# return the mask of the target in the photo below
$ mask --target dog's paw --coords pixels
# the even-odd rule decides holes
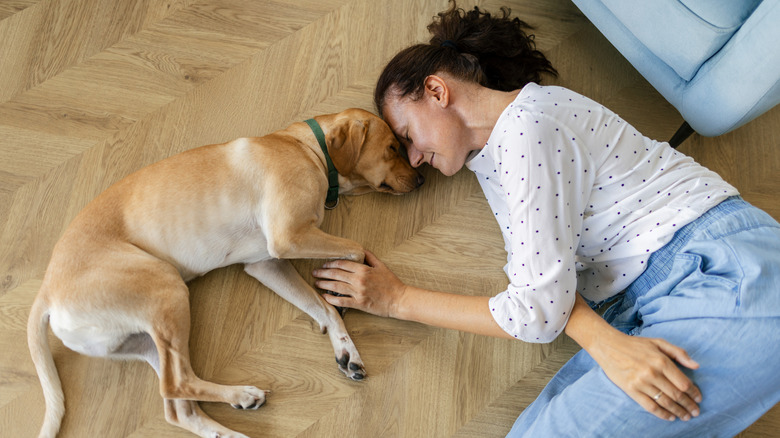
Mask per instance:
[[[336,355],[336,361],[341,371],[349,378],[356,381],[363,380],[367,375],[363,364],[358,361],[350,361],[350,355],[348,352],[344,351],[340,357]]]
[[[231,403],[231,406],[237,409],[257,409],[265,403],[266,399],[266,391],[264,391],[252,386],[246,386],[242,387],[237,387],[238,391],[237,396],[237,403]]]

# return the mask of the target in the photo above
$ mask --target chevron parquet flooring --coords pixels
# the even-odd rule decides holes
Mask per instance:
[[[426,37],[425,24],[448,3],[443,0],[1,0],[0,11],[0,436],[35,436],[43,418],[43,396],[26,347],[26,318],[55,242],[78,211],[107,186],[140,167],[189,148],[243,136],[261,135],[316,114],[334,112],[353,106],[372,110],[373,84],[382,66],[397,50]],[[251,384],[273,391],[266,406],[249,413],[206,402],[202,407],[220,423],[252,436],[294,437],[496,437],[505,435],[515,418],[578,347],[564,336],[545,346],[486,338],[350,312],[345,319],[370,373],[366,382],[348,382],[336,368],[329,343],[308,317],[233,266],[192,281],[192,361],[200,376],[222,383]],[[421,286],[469,294],[491,294],[505,286],[503,242],[476,181],[468,171],[447,179],[426,169],[427,183],[420,191],[401,197],[374,195],[344,199],[326,218],[323,229],[358,241],[384,259],[403,279]],[[560,77],[551,81],[587,94],[616,111],[648,135],[668,139],[682,119],[623,59],[568,0],[485,0],[478,3],[493,11],[504,4],[536,27],[537,43],[559,69]],[[165,422],[155,374],[147,364],[90,359],[72,352],[50,337],[67,401],[62,437],[184,437],[192,435]],[[691,137],[681,148],[740,188],[745,198],[780,218],[780,107],[743,128],[718,138]],[[777,406],[741,436],[778,436],[780,410]],[[295,266],[306,276],[319,261],[297,261]]]

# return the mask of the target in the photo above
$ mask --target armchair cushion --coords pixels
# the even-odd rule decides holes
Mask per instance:
[[[706,136],[715,136],[728,132],[757,117],[780,102],[780,51],[776,47],[780,37],[780,0],[573,0],[575,4],[636,69],[674,106],[695,131]]]
[[[603,0],[603,4],[625,28],[656,56],[668,65],[684,80],[691,80],[701,65],[725,45],[758,5],[761,0],[735,1],[688,0],[682,1],[670,0],[635,1],[619,0]]]

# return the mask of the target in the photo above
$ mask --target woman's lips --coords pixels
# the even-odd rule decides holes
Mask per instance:
[[[432,168],[433,166],[435,153],[432,153],[429,163]]]

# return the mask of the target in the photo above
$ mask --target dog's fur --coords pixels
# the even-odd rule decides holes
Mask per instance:
[[[64,414],[64,396],[46,336],[47,326],[72,350],[91,356],[146,360],[158,373],[167,421],[205,437],[243,436],[218,424],[203,413],[196,401],[225,402],[242,409],[256,409],[265,402],[265,391],[249,386],[224,386],[198,379],[191,368],[188,347],[190,324],[188,289],[185,282],[220,267],[242,263],[246,272],[312,317],[330,337],[340,370],[356,381],[365,377],[364,365],[339,315],[296,271],[287,258],[339,258],[362,262],[365,254],[359,243],[327,234],[318,228],[323,220],[325,196],[328,186],[325,158],[309,126],[302,122],[261,138],[242,138],[223,144],[196,148],[148,166],[116,183],[91,202],[73,221],[55,247],[40,291],[34,302],[28,323],[28,344],[45,394],[46,410],[41,436],[55,436]],[[339,175],[340,194],[356,194],[377,191],[399,194],[409,192],[422,184],[422,178],[400,153],[400,144],[385,123],[367,111],[352,109],[340,113],[316,117],[326,136],[329,151]]]

